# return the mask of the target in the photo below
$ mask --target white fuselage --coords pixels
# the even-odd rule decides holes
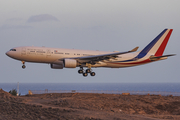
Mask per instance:
[[[12,58],[22,61],[28,62],[45,63],[51,64],[52,63],[58,63],[59,60],[62,60],[68,58],[75,58],[85,56],[89,56],[105,54],[112,53],[114,52],[95,51],[86,50],[68,49],[55,48],[39,47],[29,46],[31,47],[19,47],[13,48],[17,50],[15,51],[8,51],[6,54]],[[131,53],[120,55],[117,56],[119,57],[115,59],[105,60],[100,62],[94,65],[91,66],[94,67],[108,67],[115,68],[124,67],[128,67],[138,65],[136,64],[126,64],[119,62],[122,61],[128,60],[133,58],[139,54],[139,52],[135,52],[137,53]],[[140,60],[136,60],[136,62],[138,61],[142,61],[149,57],[149,55],[146,55],[148,56]],[[84,65],[83,67],[88,67]],[[145,63],[140,63],[143,64]],[[128,63],[130,63],[129,61]]]

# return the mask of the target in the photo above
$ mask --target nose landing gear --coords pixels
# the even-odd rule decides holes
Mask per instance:
[[[84,78],[85,76],[86,78],[89,72],[91,76],[95,76],[95,72],[92,72],[92,69],[89,68],[85,70],[84,71],[83,67],[80,67],[80,71],[79,69],[78,72],[79,74],[83,74]]]
[[[25,63],[25,61],[22,61],[22,65],[23,63],[22,68],[25,69],[26,68]]]

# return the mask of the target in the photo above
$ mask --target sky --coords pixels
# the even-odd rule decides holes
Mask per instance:
[[[23,0],[0,0],[0,49],[0,83],[18,83],[16,82],[25,83],[143,83],[160,83],[180,83],[180,66],[179,62],[180,58],[180,41],[180,0],[153,0],[149,1],[139,0],[64,0],[31,0],[27,1]],[[165,54],[177,54],[176,56],[170,57],[168,59],[144,65],[133,67],[115,69],[109,68],[92,68],[96,74],[95,78],[90,76],[84,77],[77,72],[79,68],[72,69],[66,68],[58,70],[51,69],[49,64],[30,63],[26,63],[26,69],[21,68],[22,65],[21,61],[14,60],[5,55],[5,52],[14,47],[23,46],[44,46],[48,47],[93,50],[108,51],[127,51],[139,45],[139,50],[141,50],[157,36],[161,32],[166,28],[174,29],[164,53]]]

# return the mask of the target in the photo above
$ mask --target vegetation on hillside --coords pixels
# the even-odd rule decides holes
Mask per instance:
[[[9,93],[15,96],[17,95],[17,90],[15,89],[13,89],[9,91]]]

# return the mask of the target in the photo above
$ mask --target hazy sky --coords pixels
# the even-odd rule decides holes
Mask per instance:
[[[66,82],[71,83],[89,82],[93,83],[100,82],[127,82],[131,83],[142,82],[180,82],[180,62],[179,64],[180,44],[180,0],[151,0],[147,1],[143,0],[28,0],[30,1],[22,0],[0,0],[0,58],[1,59],[0,66],[0,83],[22,82],[27,83],[34,83],[53,82],[62,83]],[[85,78],[77,73],[79,68],[73,69],[69,69],[55,70],[50,68],[49,64],[26,63],[26,68],[25,70],[21,68],[21,62],[10,58],[4,54],[11,48],[19,46],[41,46],[63,48],[85,49],[90,50],[115,51],[127,51],[137,46],[141,47],[138,49],[141,50],[165,28],[169,28],[174,29],[164,54],[177,54],[176,56],[167,58],[169,59],[140,66],[116,69],[106,68],[93,68],[93,71],[97,73],[95,77],[89,76]]]

